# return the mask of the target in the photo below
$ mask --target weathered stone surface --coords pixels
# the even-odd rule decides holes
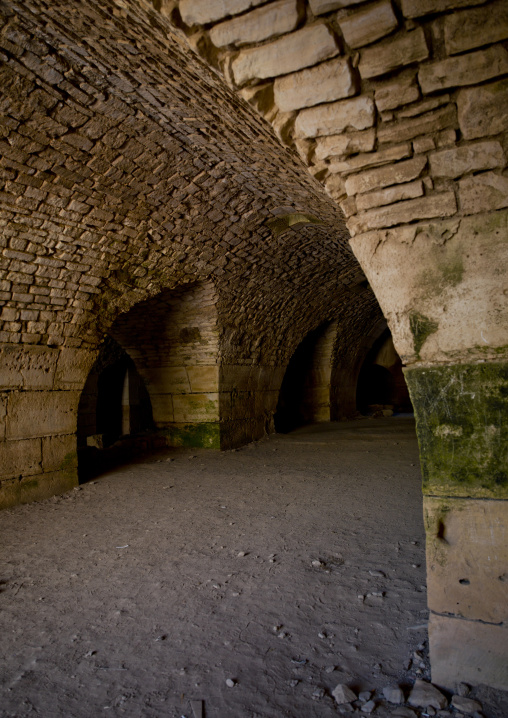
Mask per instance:
[[[508,38],[508,5],[502,0],[486,7],[482,7],[446,15],[444,21],[444,32],[446,51],[451,55],[469,50],[503,40]]]
[[[455,178],[472,171],[485,170],[505,166],[505,157],[501,144],[496,141],[486,141],[444,150],[430,154],[429,159],[431,174],[435,177]]]
[[[0,350],[0,387],[10,389],[18,388],[33,389],[47,389],[53,387],[54,375],[59,352],[42,346],[31,346],[5,345]]]
[[[218,407],[219,403],[217,393],[207,393],[205,394],[189,394],[173,395],[173,399],[174,421],[184,423],[217,421],[219,417]]]
[[[356,201],[358,211],[361,211],[394,203],[399,201],[421,197],[424,193],[423,184],[421,180],[398,185],[381,190],[358,195]]]
[[[300,16],[298,8],[297,0],[278,0],[240,17],[213,26],[210,31],[210,38],[215,46],[220,47],[231,45],[239,45],[260,42],[279,35],[295,30],[298,24]]]
[[[60,434],[70,434],[76,431],[76,423],[77,407],[79,399],[79,392],[46,391],[40,392],[27,391],[10,394],[8,405],[8,422],[6,432],[7,438],[18,439]]]
[[[387,701],[393,704],[403,704],[405,699],[404,698],[404,694],[401,688],[397,686],[388,686],[383,689],[383,695]]]
[[[67,471],[60,471],[41,474],[26,475],[22,478],[3,482],[0,497],[0,508],[8,508],[20,504],[43,500],[50,497],[70,490],[78,485],[78,479],[76,471],[71,472]]]
[[[0,445],[0,452],[1,456],[0,465],[0,476],[5,478],[18,477],[23,475],[40,473],[42,471],[41,462],[41,439],[27,439],[25,440],[18,440],[8,441]]]
[[[345,684],[338,684],[331,693],[337,703],[340,705],[344,704],[349,703],[356,700],[357,698],[356,694]]]
[[[450,97],[447,93],[434,98],[426,99],[420,102],[415,103],[408,107],[402,109],[397,112],[397,118],[402,119],[409,118],[424,114],[450,102]]]
[[[508,690],[508,659],[505,646],[508,645],[508,627],[442,616],[431,613],[429,623],[429,639],[432,670],[432,679],[436,684],[445,688],[453,689],[459,679],[472,685],[485,684],[501,690]]]
[[[436,144],[432,136],[424,136],[415,138],[412,143],[415,154],[427,152],[436,148]]]
[[[462,133],[466,139],[474,139],[490,135],[494,135],[506,130],[506,116],[508,104],[508,78],[500,81],[473,88],[468,88],[460,91],[457,98],[458,116],[459,125]]]
[[[463,178],[459,182],[459,198],[463,212],[467,215],[475,214],[480,212],[500,209],[508,207],[508,177],[490,172]]]
[[[330,197],[331,197],[337,202],[347,197],[347,193],[345,187],[345,181],[342,176],[337,174],[329,176],[325,181],[325,188]]]
[[[415,707],[431,707],[437,710],[446,708],[449,700],[433,685],[422,680],[417,679],[413,688],[410,693],[408,700],[409,704]]]
[[[416,71],[401,73],[397,78],[377,84],[375,91],[375,103],[380,112],[396,108],[400,106],[411,103],[419,99],[420,93],[416,80]]]
[[[482,705],[480,702],[467,697],[458,695],[454,695],[451,702],[452,706],[458,711],[468,714],[471,714],[482,711]]]
[[[356,91],[354,79],[349,60],[340,58],[319,64],[315,67],[276,79],[274,85],[274,98],[277,105],[282,111],[286,112],[323,103],[331,102],[354,95]]]
[[[398,68],[416,62],[424,60],[428,57],[429,53],[424,34],[420,27],[411,32],[401,34],[386,42],[379,44],[374,47],[362,50],[359,66],[359,70],[363,79],[367,79],[385,74]]]
[[[393,226],[423,219],[452,216],[457,210],[454,192],[442,192],[426,197],[399,202],[379,209],[369,210],[349,219],[347,223],[349,229],[354,235],[370,230]]]
[[[265,45],[241,51],[232,64],[232,70],[235,81],[239,86],[254,78],[262,79],[288,74],[313,65],[337,55],[339,51],[332,33],[325,24],[315,24],[304,28]]]
[[[487,2],[487,0],[402,0],[402,11],[405,17],[420,17],[429,14],[438,13],[453,9],[467,7]]]
[[[457,121],[457,116],[455,105],[450,103],[449,105],[429,113],[413,118],[392,122],[380,127],[378,131],[378,139],[380,143],[394,142],[411,139],[420,135],[433,133],[444,129],[456,125]]]
[[[371,98],[363,96],[312,108],[306,109],[299,113],[295,123],[295,136],[300,137],[316,137],[322,135],[332,135],[337,134],[349,128],[356,130],[362,130],[374,126],[375,112],[374,104]]]
[[[428,495],[424,499],[424,517],[427,536],[427,579],[429,608],[436,613],[455,615],[465,618],[493,623],[507,622],[508,617],[508,581],[499,579],[505,574],[508,561],[508,549],[505,539],[506,502],[500,501],[437,498]],[[457,417],[433,427],[436,454],[440,453],[439,444],[444,440],[446,452],[452,443],[458,451],[466,443],[477,443],[465,437],[466,427],[460,423],[460,412]],[[503,428],[492,424],[489,428],[492,435],[490,454],[496,449],[496,438],[501,447]],[[475,447],[471,446],[464,448],[469,455],[474,453]],[[478,447],[478,456],[485,447],[483,440]],[[501,463],[496,473],[501,474],[505,467]]]
[[[357,48],[372,43],[389,34],[398,26],[398,22],[393,10],[390,0],[380,0],[380,1],[366,6],[366,7],[348,15],[338,17],[338,22],[345,40],[350,47]]]
[[[508,73],[508,53],[500,44],[485,49],[422,66],[417,74],[421,88],[426,93],[449,88],[476,84],[504,74]]]
[[[314,153],[316,159],[321,160],[336,156],[342,157],[359,152],[369,152],[374,149],[376,134],[375,129],[372,128],[367,130],[358,132],[345,132],[343,134],[317,138]]]
[[[412,159],[394,164],[386,167],[365,171],[359,174],[347,178],[346,183],[346,188],[348,195],[355,195],[388,186],[407,182],[419,177],[427,163],[426,157],[417,157]]]
[[[77,466],[76,439],[76,435],[65,435],[61,436],[42,437],[42,467],[45,472],[64,470],[74,470]]]
[[[331,11],[356,5],[365,1],[363,0],[309,0],[309,2],[312,12],[315,16],[327,13]]]
[[[231,15],[236,15],[256,6],[263,4],[266,0],[181,0],[179,6],[180,14],[183,20],[187,25],[211,23]]]
[[[411,145],[408,143],[403,143],[382,149],[375,152],[363,153],[342,161],[336,161],[332,160],[329,165],[329,172],[340,172],[344,174],[349,174],[363,168],[379,166],[393,162],[411,155]]]
[[[191,392],[195,393],[212,392],[217,392],[219,389],[218,380],[219,382],[219,372],[217,364],[210,366],[204,366],[186,367],[186,372],[189,379]]]

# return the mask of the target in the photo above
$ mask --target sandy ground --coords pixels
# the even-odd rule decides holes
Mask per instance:
[[[377,690],[375,716],[391,715],[394,710],[379,700],[381,688],[395,683],[409,687],[417,676],[428,678],[424,544],[419,464],[413,421],[407,418],[320,425],[268,438],[233,452],[217,453],[198,450],[168,450],[117,469],[61,497],[1,512],[2,566],[0,577],[0,717],[86,718],[108,716],[196,718],[202,704],[206,718],[326,718],[341,714],[330,693],[339,682],[359,690]],[[508,715],[507,694],[496,692],[483,714],[497,718]]]

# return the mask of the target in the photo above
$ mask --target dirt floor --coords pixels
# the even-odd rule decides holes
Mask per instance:
[[[382,687],[398,684],[408,689],[417,677],[428,678],[424,541],[419,463],[413,420],[406,418],[320,425],[269,438],[230,453],[169,449],[112,471],[63,496],[6,511],[0,515],[2,564],[0,576],[0,717],[86,718],[108,716],[196,718],[203,707],[205,718],[327,718],[341,713],[331,693],[338,683],[346,683],[356,691],[372,691],[375,703],[374,716],[391,716],[396,708],[382,701]],[[504,692],[475,692],[484,702],[484,716],[508,717]]]

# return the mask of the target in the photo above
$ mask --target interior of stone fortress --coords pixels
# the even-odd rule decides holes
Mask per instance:
[[[492,689],[499,698],[508,690],[508,550],[507,545],[508,435],[508,4],[501,0],[21,0],[0,0],[0,499],[1,519],[18,527],[20,547],[39,510],[53,510],[46,531],[58,533],[60,498],[93,491],[114,466],[136,467],[141,457],[198,456],[205,469],[241,455],[249,472],[256,447],[305,448],[317,472],[328,462],[325,431],[335,431],[345,447],[371,425],[383,447],[416,426],[422,480],[415,495],[425,534],[427,622],[430,674],[421,676],[451,695],[459,684]],[[270,706],[206,712],[208,716],[328,717],[315,694],[311,708]],[[1,716],[87,716],[63,703],[47,712],[8,699]],[[450,708],[416,703],[385,715],[470,715],[460,700]],[[114,705],[109,715],[180,716],[190,709],[131,709]],[[0,605],[24,590],[0,574]],[[331,714],[366,707],[335,697]],[[111,487],[121,505],[126,488],[113,477]],[[199,529],[194,522],[182,545]]]

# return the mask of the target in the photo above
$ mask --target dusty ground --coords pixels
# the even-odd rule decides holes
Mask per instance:
[[[85,718],[111,716],[195,718],[190,700],[203,701],[206,718],[326,718],[340,714],[330,693],[338,682],[373,691],[394,683],[409,686],[420,670],[427,678],[426,666],[426,605],[423,526],[418,455],[413,423],[409,418],[322,425],[267,439],[234,452],[220,453],[192,450],[169,450],[118,469],[61,497],[1,513],[2,544],[0,649],[1,717]],[[483,713],[500,718],[508,714],[504,693],[497,692]],[[374,716],[387,716],[393,711],[378,701]],[[413,657],[419,645],[423,658]]]

